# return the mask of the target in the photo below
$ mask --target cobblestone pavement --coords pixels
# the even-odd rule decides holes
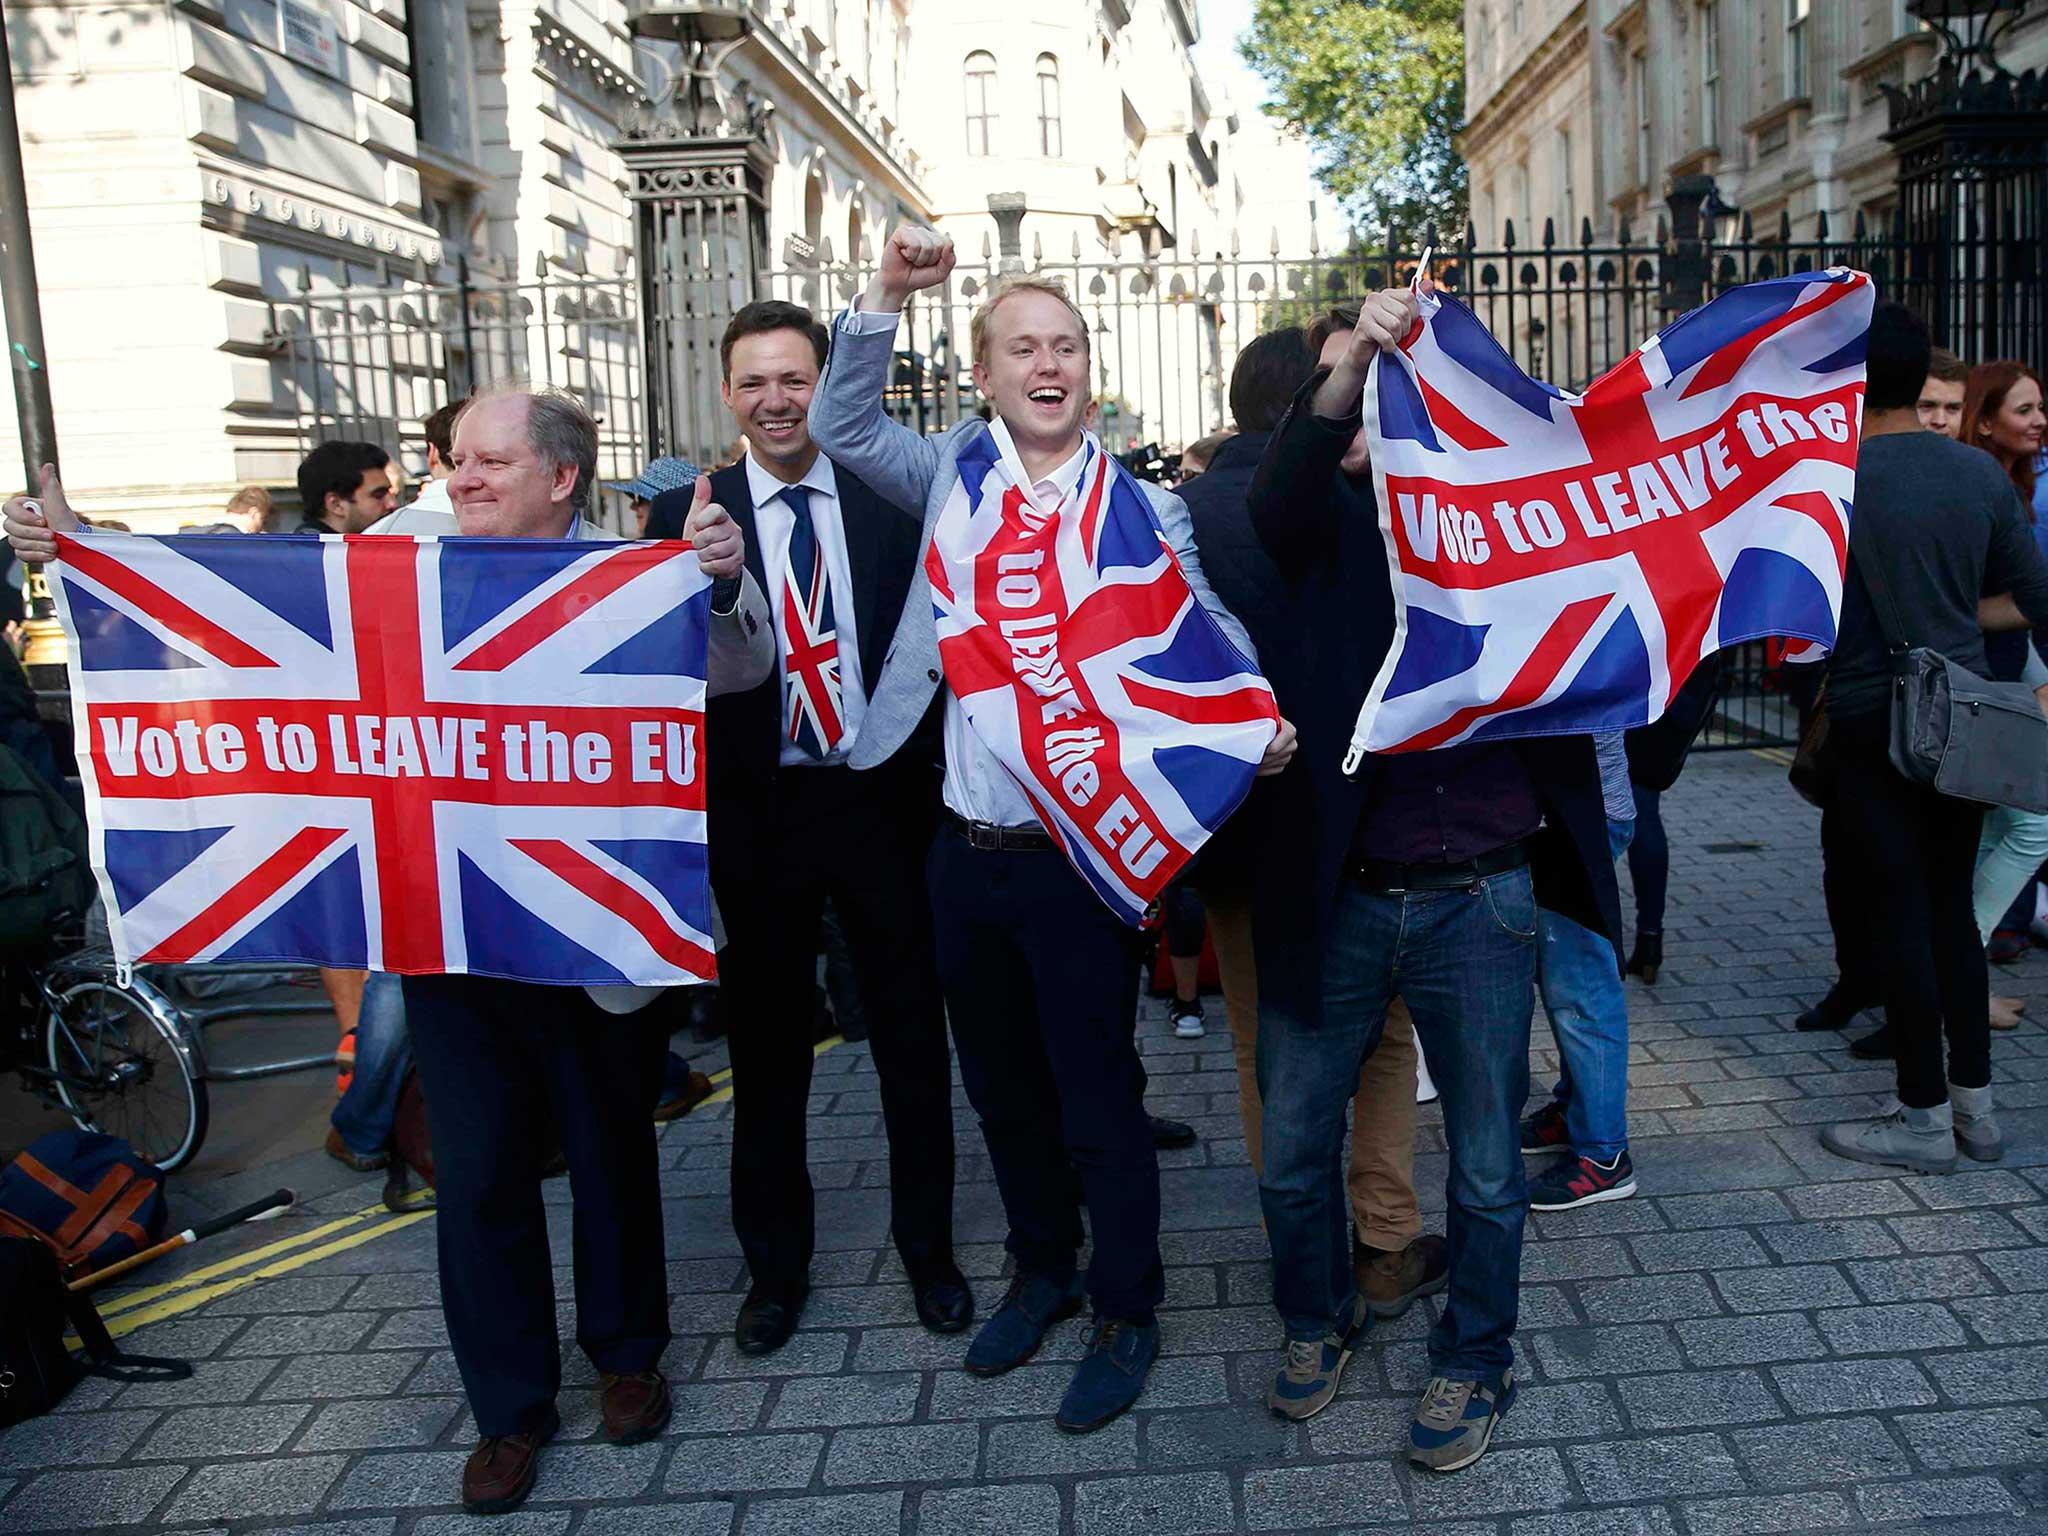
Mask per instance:
[[[661,1136],[674,1325],[675,1424],[659,1442],[621,1450],[598,1441],[588,1366],[568,1361],[564,1439],[545,1454],[534,1500],[490,1531],[834,1536],[838,1533],[1112,1533],[1410,1529],[1531,1536],[1868,1528],[2048,1532],[2048,955],[1997,974],[2001,989],[2034,995],[2038,1014],[1993,1047],[2010,1151],[2004,1163],[1947,1177],[1877,1177],[1820,1149],[1817,1125],[1870,1110],[1891,1074],[1853,1060],[1839,1035],[1799,1036],[1791,1018],[1831,975],[1818,892],[1815,817],[1787,793],[1779,765],[1742,753],[1699,760],[1667,802],[1675,862],[1667,971],[1653,990],[1631,983],[1635,1199],[1531,1221],[1517,1361],[1529,1384],[1483,1464],[1445,1479],[1413,1473],[1397,1453],[1424,1366],[1425,1309],[1374,1332],[1333,1407],[1306,1427],[1280,1425],[1261,1406],[1279,1337],[1226,1035],[1176,1042],[1152,1003],[1144,1028],[1155,1110],[1194,1121],[1202,1144],[1165,1157],[1166,1350],[1139,1411],[1085,1440],[1057,1436],[1048,1421],[1082,1337],[1079,1321],[1058,1329],[1039,1363],[987,1384],[957,1369],[964,1344],[919,1330],[886,1240],[886,1152],[869,1056],[849,1045],[820,1056],[811,1128],[821,1227],[813,1297],[793,1344],[765,1362],[742,1361],[726,1338],[744,1281],[726,1215],[727,1107],[714,1104]],[[55,1415],[0,1433],[0,1532],[148,1526],[438,1535],[466,1528],[453,1499],[471,1431],[442,1329],[429,1218],[136,1332],[132,1346],[197,1360],[194,1380],[168,1386],[85,1383]],[[961,1115],[960,1257],[986,1305],[999,1291],[1001,1213],[972,1121]],[[1442,1209],[1442,1136],[1427,1110],[1417,1168],[1426,1207]],[[365,1180],[316,1201],[315,1216],[359,1212],[378,1192]],[[567,1186],[555,1183],[556,1248],[567,1254]],[[1538,1083],[1555,1055],[1538,1019]]]

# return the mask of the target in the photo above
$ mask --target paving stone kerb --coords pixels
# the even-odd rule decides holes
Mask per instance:
[[[1048,1420],[1083,1344],[1080,1319],[1054,1331],[1037,1362],[995,1383],[959,1371],[963,1343],[916,1329],[887,1239],[887,1177],[873,1064],[864,1046],[841,1046],[818,1058],[810,1120],[819,1188],[818,1301],[792,1346],[766,1363],[735,1355],[727,1331],[746,1282],[724,1203],[731,1107],[714,1104],[661,1132],[677,1414],[667,1435],[627,1451],[600,1442],[588,1366],[572,1346],[565,1361],[562,1441],[548,1450],[531,1507],[493,1532],[1080,1536],[1415,1529],[1469,1536],[1623,1536],[1826,1527],[2048,1531],[2048,956],[1996,973],[1996,990],[2034,999],[2035,1016],[1994,1041],[1994,1070],[2011,1148],[2003,1165],[1925,1179],[1839,1162],[1818,1147],[1819,1124],[1870,1109],[1889,1076],[1849,1056],[1843,1035],[1797,1035],[1790,1022],[1833,970],[1817,882],[1815,817],[1783,788],[1783,765],[1741,752],[1697,758],[1663,804],[1674,850],[1665,971],[1655,989],[1629,983],[1637,1199],[1531,1222],[1517,1365],[1527,1387],[1486,1464],[1447,1479],[1412,1472],[1396,1454],[1425,1362],[1429,1307],[1372,1330],[1330,1412],[1304,1428],[1271,1420],[1262,1401],[1280,1339],[1219,1001],[1205,1040],[1174,1040],[1154,1000],[1140,1023],[1155,1104],[1196,1124],[1201,1144],[1164,1157],[1165,1352],[1139,1412],[1091,1441],[1057,1437]],[[456,1475],[474,1432],[440,1331],[430,1226],[316,1262],[136,1334],[132,1347],[194,1358],[190,1383],[83,1383],[60,1414],[0,1433],[0,1531],[303,1530],[350,1536],[457,1532]],[[958,1096],[960,1260],[986,1310],[1004,1283],[1001,1209],[970,1111]],[[1422,1203],[1440,1230],[1445,1147],[1438,1113],[1425,1109],[1417,1137]],[[547,1189],[564,1337],[574,1339],[568,1188]],[[1539,1091],[1555,1077],[1556,1050],[1539,1013],[1530,1062]],[[208,1264],[265,1238],[257,1228],[202,1254]],[[366,1181],[331,1209],[360,1210],[379,1193]]]

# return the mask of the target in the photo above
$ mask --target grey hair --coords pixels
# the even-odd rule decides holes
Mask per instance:
[[[586,517],[597,465],[598,432],[594,417],[576,396],[558,388],[523,385],[507,385],[485,391],[475,398],[524,397],[528,403],[525,433],[528,446],[550,470],[573,464],[578,474],[570,495],[570,508],[577,517]]]

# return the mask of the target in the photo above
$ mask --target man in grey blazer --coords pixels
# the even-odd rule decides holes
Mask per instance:
[[[1159,1175],[1135,1039],[1137,956],[1134,936],[1065,859],[1023,791],[944,689],[945,817],[928,863],[940,974],[967,1093],[981,1121],[1007,1215],[1016,1274],[1003,1301],[972,1343],[964,1364],[973,1375],[996,1376],[1032,1357],[1052,1323],[1078,1310],[1083,1291],[1075,1266],[1082,1235],[1070,1168],[1078,1168],[1095,1244],[1085,1286],[1095,1316],[1089,1346],[1055,1418],[1060,1429],[1080,1433],[1103,1426],[1137,1400],[1159,1345]],[[1090,379],[1088,327],[1060,288],[1022,280],[998,289],[973,319],[974,380],[994,407],[994,421],[970,420],[931,440],[890,421],[881,409],[899,313],[911,293],[944,282],[955,262],[951,242],[930,229],[906,225],[890,236],[877,277],[858,306],[839,317],[829,367],[811,403],[811,434],[826,452],[899,508],[921,508],[925,542],[961,479],[961,455],[999,455],[1019,494],[1046,516],[1058,516],[1076,490],[1093,446],[1082,430]],[[857,769],[885,761],[921,720],[944,683],[930,588],[920,563],[850,762]],[[1253,647],[1204,581],[1185,506],[1167,492],[1143,486],[1194,596],[1247,657]],[[1261,771],[1278,771],[1292,753],[1292,728],[1284,726]]]

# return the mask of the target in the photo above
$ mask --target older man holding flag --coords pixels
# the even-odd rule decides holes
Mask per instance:
[[[839,317],[831,363],[811,407],[811,432],[823,448],[897,506],[921,508],[927,549],[852,761],[856,769],[881,760],[943,694],[946,813],[929,857],[939,965],[967,1092],[980,1117],[1008,1218],[1016,1278],[966,1355],[969,1373],[993,1377],[1029,1360],[1054,1322],[1078,1310],[1080,1225],[1069,1166],[1078,1167],[1095,1245],[1085,1287],[1095,1315],[1089,1345],[1055,1419],[1069,1433],[1095,1430],[1136,1402],[1159,1347],[1159,1176],[1135,1039],[1135,924],[1156,895],[1247,793],[1255,773],[1282,769],[1293,749],[1242,629],[1207,588],[1180,500],[1131,478],[1081,425],[1090,386],[1088,327],[1062,289],[1026,279],[999,286],[972,319],[974,379],[995,410],[929,441],[889,420],[881,407],[900,310],[912,294],[946,283],[956,259],[949,239],[909,225],[893,232],[861,305]]]

